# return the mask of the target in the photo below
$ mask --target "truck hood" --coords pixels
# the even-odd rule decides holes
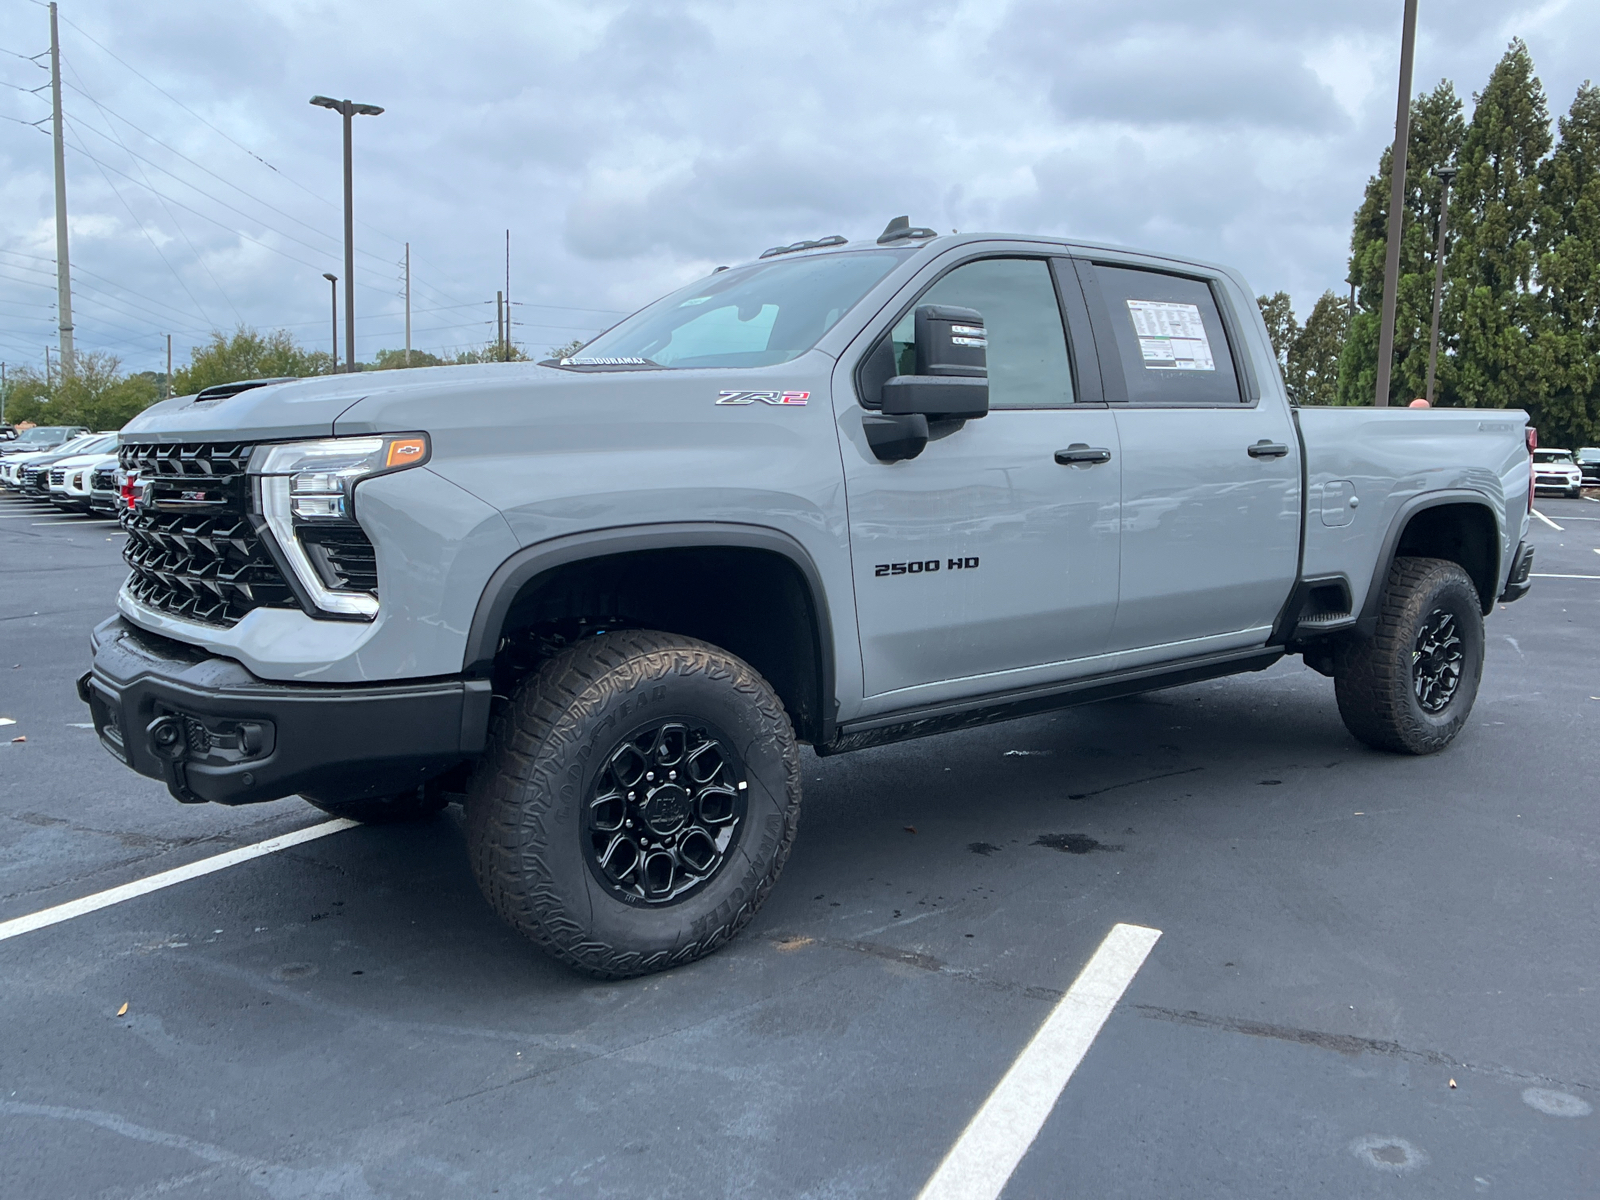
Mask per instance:
[[[155,443],[221,439],[271,440],[330,436],[336,417],[369,392],[372,376],[354,375],[311,378],[250,389],[219,400],[197,402],[194,396],[175,397],[147,408],[121,429],[121,442]]]
[[[196,402],[193,397],[178,397],[150,407],[123,428],[121,441],[147,443],[219,440],[260,441],[419,430],[426,432],[473,423],[470,413],[475,398],[512,391],[543,408],[585,411],[598,396],[625,403],[648,392],[671,394],[687,389],[714,402],[721,388],[786,389],[830,372],[833,358],[815,349],[784,365],[757,368],[727,369],[573,371],[523,362],[387,370],[347,376],[320,377],[254,388],[220,400]],[[615,419],[595,411],[595,421]]]

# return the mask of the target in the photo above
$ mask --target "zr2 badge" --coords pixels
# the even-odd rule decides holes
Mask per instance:
[[[806,406],[810,394],[808,391],[786,391],[764,390],[759,391],[721,390],[716,405],[747,405],[758,402],[775,406]]]

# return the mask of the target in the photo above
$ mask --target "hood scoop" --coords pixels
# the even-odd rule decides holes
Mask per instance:
[[[228,398],[248,390],[260,387],[295,381],[299,377],[285,376],[245,380],[216,385],[204,389],[197,394],[193,402],[197,404],[217,401]]]

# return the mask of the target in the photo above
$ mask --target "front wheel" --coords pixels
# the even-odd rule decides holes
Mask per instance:
[[[1460,565],[1446,560],[1404,557],[1394,560],[1384,590],[1374,637],[1345,643],[1335,657],[1334,672],[1337,703],[1343,722],[1356,738],[1372,747],[1417,755],[1437,752],[1454,740],[1470,714],[1482,674],[1484,639],[1482,613],[1476,588]]]
[[[748,664],[715,646],[690,638],[650,631],[619,631],[584,640],[555,656],[519,686],[493,724],[487,757],[473,778],[467,801],[467,840],[472,869],[485,898],[506,922],[560,961],[600,978],[626,978],[687,963],[714,951],[750,921],[776,882],[795,836],[800,800],[799,753],[789,719],[773,690]]]

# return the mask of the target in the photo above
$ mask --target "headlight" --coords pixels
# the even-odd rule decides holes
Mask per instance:
[[[263,445],[253,455],[249,469],[255,483],[257,509],[281,555],[316,607],[325,614],[371,620],[378,612],[378,599],[368,591],[340,590],[319,572],[308,553],[308,543],[318,545],[315,535],[307,540],[302,532],[356,528],[354,496],[356,485],[365,479],[426,463],[431,451],[425,433],[341,438]]]

